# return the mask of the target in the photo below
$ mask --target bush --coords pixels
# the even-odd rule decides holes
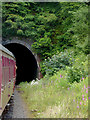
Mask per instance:
[[[17,33],[19,36],[23,35],[23,31],[22,30],[18,30]]]
[[[41,66],[41,71],[43,75],[47,74],[52,75],[58,71],[62,68],[63,69],[65,69],[66,66],[72,66],[72,65],[74,61],[73,56],[72,58],[73,51],[68,52],[66,49],[65,51],[52,56],[53,57],[49,58],[42,63]]]
[[[75,62],[72,67],[68,67],[66,68],[67,70],[67,78],[70,83],[72,83],[76,81],[77,82],[78,82],[86,77],[87,77],[88,73],[88,69],[87,64],[88,66],[88,61],[87,57],[83,54],[82,54],[78,56],[77,57],[75,60]]]
[[[79,70],[81,69],[74,67],[68,67],[67,70],[67,78],[70,83],[73,83],[74,81],[79,82],[81,77],[82,77],[82,71]]]

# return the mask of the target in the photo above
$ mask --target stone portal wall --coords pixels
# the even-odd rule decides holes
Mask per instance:
[[[2,43],[0,44],[5,45],[12,43],[15,43],[20,44],[24,46],[29,49],[34,56],[37,62],[38,68],[37,78],[39,79],[43,77],[40,71],[41,67],[40,69],[40,65],[41,59],[40,61],[40,56],[33,52],[31,47],[32,43],[30,40],[26,39],[19,40],[18,38],[13,38],[12,40],[6,39],[2,40]]]

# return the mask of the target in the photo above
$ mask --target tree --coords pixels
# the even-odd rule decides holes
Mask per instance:
[[[72,26],[71,27],[68,31],[69,33],[73,32],[72,38],[71,38],[73,42],[74,46],[81,50],[87,54],[89,53],[88,44],[88,6],[87,5],[85,6],[82,7],[82,5],[76,12],[72,12],[73,16],[72,20],[73,22]]]
[[[87,28],[86,13],[87,5],[84,3],[66,2],[67,3],[59,2],[51,2],[53,3],[46,2],[42,3],[18,2],[14,2],[6,3],[8,2],[4,3],[3,4],[3,27],[2,25],[3,38],[11,38],[13,37],[26,38],[30,39],[33,43],[32,47],[35,53],[36,52],[37,54],[41,54],[41,59],[43,59],[51,56],[57,53],[57,51],[62,51],[66,48],[70,47],[74,47],[73,46],[81,49],[85,52],[87,53],[87,35]],[[84,46],[83,47],[81,43],[83,43]],[[85,12],[84,10],[85,8]]]

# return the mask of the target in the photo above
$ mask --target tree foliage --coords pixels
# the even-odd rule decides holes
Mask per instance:
[[[88,32],[87,13],[87,4],[83,3],[67,2],[60,2],[62,3],[57,2],[53,2],[51,3],[47,2],[41,3],[35,2],[37,3],[25,2],[5,2],[7,3],[3,3],[3,24],[2,28],[3,34],[3,38],[11,38],[15,37],[24,38],[29,38],[33,43],[32,48],[36,53],[41,55],[41,59],[43,60],[48,57],[50,57],[55,54],[58,52],[56,51],[62,51],[67,48],[73,46],[79,48],[77,49],[81,49],[86,53],[88,53],[88,43],[87,39],[88,37],[87,30]]]
[[[72,20],[73,22],[72,27],[67,31],[71,32],[72,30],[73,33],[72,40],[75,44],[74,45],[78,48],[80,49],[87,54],[89,53],[88,44],[88,9],[85,5],[84,7],[81,6],[76,12],[72,12],[73,16]]]

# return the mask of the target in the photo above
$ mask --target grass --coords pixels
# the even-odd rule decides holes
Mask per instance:
[[[34,111],[31,113],[33,113],[35,118],[88,118],[88,79],[87,77],[82,79],[80,83],[75,82],[72,84],[70,84],[67,80],[66,75],[66,71],[61,70],[61,71],[51,77],[45,76],[47,77],[45,77],[39,81],[38,80],[38,84],[33,85],[32,86],[30,81],[30,83],[24,82],[26,83],[20,83],[19,87],[20,86],[21,87],[20,90],[24,91],[23,96],[24,100],[27,102],[29,111]]]

